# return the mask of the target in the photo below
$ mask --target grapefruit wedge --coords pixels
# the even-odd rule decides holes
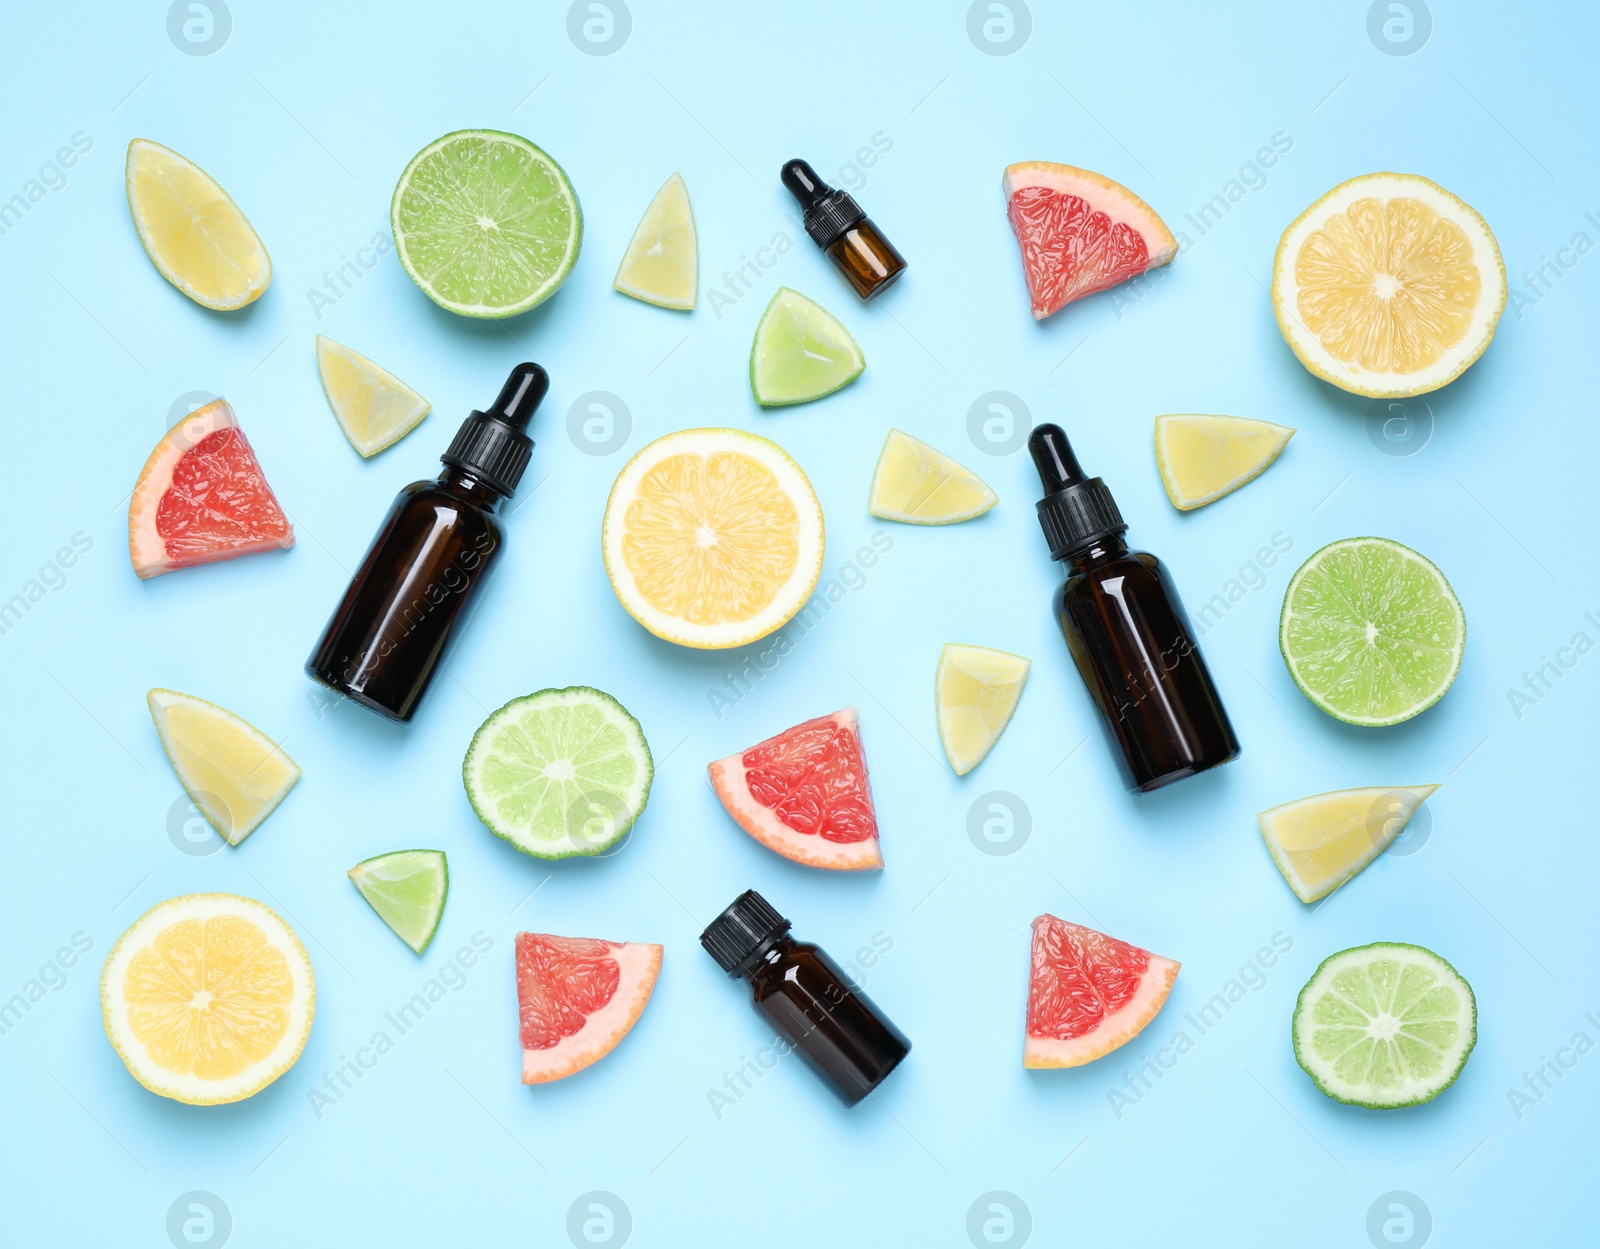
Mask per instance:
[[[546,1083],[569,1076],[589,1066],[610,1052],[634,1026],[650,997],[660,971],[663,946],[521,932],[516,936],[515,951],[524,1084]]]
[[[1031,974],[1023,1064],[1027,1069],[1077,1067],[1101,1057],[1136,1037],[1159,1012],[1176,978],[1180,964],[1091,929],[1044,914],[1034,920],[1031,955]]]
[[[831,715],[803,722],[742,752],[709,764],[708,773],[718,797],[738,825],[767,848],[803,865],[836,870],[880,869],[883,864],[855,707],[848,707]]]
[[[134,570],[141,579],[148,579],[176,569],[294,545],[293,530],[265,479],[249,443],[225,400],[218,399],[185,417],[166,434],[145,463],[132,495],[129,513],[129,548]]]
[[[1169,263],[1178,251],[1177,241],[1156,212],[1128,188],[1099,174],[1065,164],[1037,161],[1008,165],[1002,178],[1009,220],[1018,239],[1034,318],[1041,321],[1068,303]]]

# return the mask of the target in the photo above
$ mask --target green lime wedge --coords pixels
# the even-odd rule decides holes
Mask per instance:
[[[603,854],[619,843],[646,806],[653,775],[653,761],[639,723],[612,697],[591,687],[545,690],[513,700],[491,715],[476,732],[463,763],[464,784],[473,809],[492,832],[529,855],[550,859]]]
[[[561,167],[541,149],[519,136],[494,130],[465,130],[449,133],[425,147],[409,162],[396,187],[391,204],[391,222],[398,258],[409,275],[433,301],[454,313],[478,317],[509,317],[531,309],[552,295],[569,276],[578,257],[582,236],[582,214],[575,191]]]
[[[756,401],[763,406],[781,406],[809,402],[834,392],[858,377],[865,368],[865,358],[852,336],[836,318],[810,299],[789,288],[781,287],[767,306],[756,329],[750,361],[751,386]]]
[[[442,916],[448,889],[448,869],[444,851],[415,849],[391,852],[362,861],[347,872],[349,878],[378,915],[409,947],[419,954],[425,951],[432,939]]]
[[[1471,987],[1448,962],[1425,948],[1410,944],[1381,942],[1335,953],[1320,965],[1299,995],[1292,1023],[1295,1057],[1319,1089],[1332,1099],[1373,1109],[1386,1109],[1419,1104],[1433,1099],[1457,1078],[1476,1042],[1476,1007]]]
[[[1292,678],[1306,696],[1328,714],[1357,726],[1385,726],[1405,721],[1436,703],[1453,683],[1462,661],[1466,631],[1463,609],[1440,569],[1417,552],[1387,538],[1361,537],[1338,541],[1317,551],[1299,568],[1287,588],[1280,620],[1280,646]]]

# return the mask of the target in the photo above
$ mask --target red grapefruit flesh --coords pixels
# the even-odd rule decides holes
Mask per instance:
[[[660,970],[664,947],[655,944],[623,943],[522,932],[516,935],[515,950],[524,1084],[548,1083],[583,1070],[611,1051],[634,1026],[651,995]]]
[[[228,403],[219,399],[195,411],[168,431],[142,468],[130,503],[129,540],[132,562],[137,575],[144,580],[176,569],[293,545],[293,530],[266,481],[255,456]]]
[[[806,866],[840,870],[879,869],[883,865],[865,761],[862,751],[856,707],[848,707],[831,715],[804,722],[741,752],[708,765],[709,778],[720,800],[738,825],[769,849]]]
[[[1163,1007],[1181,965],[1097,931],[1044,914],[1034,920],[1031,954],[1031,974],[1023,1065],[1027,1068],[1076,1067],[1098,1058],[1134,1039]]]
[[[1003,184],[1010,222],[1019,242],[1034,318],[1041,321],[1070,302],[1115,285],[1171,261],[1177,252],[1176,240],[1156,212],[1129,189],[1092,171],[1050,162],[1024,162],[1006,167]]]

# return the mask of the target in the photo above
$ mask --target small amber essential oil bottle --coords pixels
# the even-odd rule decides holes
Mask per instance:
[[[1063,429],[1051,423],[1033,429],[1028,445],[1045,492],[1036,509],[1053,557],[1066,565],[1066,579],[1055,597],[1055,612],[1069,649],[1118,753],[1126,783],[1134,791],[1149,791],[1233,760],[1241,749],[1197,645],[1171,576],[1155,555],[1129,550],[1122,536],[1128,528],[1102,478],[1085,478]]]
[[[751,985],[754,1006],[780,1037],[779,1053],[797,1052],[846,1105],[855,1105],[881,1083],[909,1052],[911,1044],[823,950],[788,937],[791,924],[753,889],[739,896],[700,936],[702,945],[731,978],[743,978]]]
[[[456,625],[475,598],[502,546],[502,532],[493,515],[499,503],[513,495],[530,459],[533,442],[524,431],[550,384],[545,370],[533,362],[516,365],[489,411],[472,411],[441,458],[444,468],[436,481],[416,481],[400,491],[305,667],[309,676],[357,703],[395,721],[410,721],[433,677]]]
[[[848,193],[827,186],[806,161],[795,159],[786,163],[781,170],[781,180],[803,209],[803,226],[810,237],[825,253],[862,300],[870,300],[892,284],[907,268],[906,261]]]

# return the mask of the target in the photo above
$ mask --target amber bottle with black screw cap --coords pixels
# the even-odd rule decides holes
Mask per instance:
[[[1066,563],[1067,576],[1054,601],[1057,618],[1077,667],[1097,705],[1131,790],[1149,791],[1228,762],[1240,754],[1239,744],[1197,645],[1171,577],[1155,555],[1129,550],[1122,536],[1128,527],[1101,478],[1086,478],[1061,427],[1049,423],[1033,429],[1028,445],[1045,492],[1036,509],[1054,559]]]
[[[502,532],[493,515],[499,503],[514,493],[530,459],[533,443],[524,430],[549,387],[548,375],[537,363],[516,365],[489,411],[472,411],[441,458],[444,468],[436,481],[413,482],[399,493],[305,667],[308,675],[355,702],[395,721],[410,721],[433,677],[456,625],[476,595],[502,547]]]
[[[906,261],[848,193],[830,187],[819,178],[807,162],[797,159],[786,162],[781,171],[781,180],[803,209],[803,226],[814,242],[823,250],[861,299],[869,301],[893,283],[907,267]]]
[[[791,924],[753,889],[739,896],[701,935],[702,946],[732,978],[743,978],[751,985],[754,1006],[778,1034],[847,1105],[855,1105],[881,1083],[909,1052],[911,1044],[823,950],[788,937]]]

